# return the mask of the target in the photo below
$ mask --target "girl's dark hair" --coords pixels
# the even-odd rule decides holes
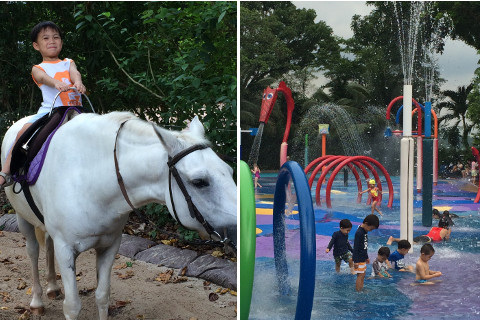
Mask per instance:
[[[63,33],[61,30],[54,22],[50,21],[45,21],[38,23],[31,31],[30,36],[32,43],[37,41],[38,34],[43,30],[47,28],[51,28],[59,33],[61,39],[63,39]]]
[[[390,253],[390,249],[387,247],[381,247],[378,251],[378,255],[383,256],[389,257]]]
[[[340,228],[352,228],[352,224],[349,219],[344,219],[340,221]]]

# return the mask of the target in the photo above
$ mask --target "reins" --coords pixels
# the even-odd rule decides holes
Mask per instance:
[[[209,146],[201,144],[203,145],[195,145],[180,152],[173,157],[169,157],[167,164],[169,168],[169,191],[173,212],[178,223],[183,226],[176,211],[173,197],[172,186],[172,176],[174,177],[187,203],[191,217],[200,222],[210,236],[211,240],[194,242],[188,241],[192,244],[220,244],[224,246],[229,245],[236,250],[234,243],[230,239],[221,237],[219,233],[208,223],[193,202],[175,166],[182,158],[195,151],[209,148]],[[128,204],[132,209],[143,221],[152,225],[159,231],[166,234],[173,235],[173,234],[161,229],[154,223],[147,218],[143,213],[136,209],[130,200],[125,186],[123,178],[120,172],[117,156],[117,144],[119,135],[122,128],[129,119],[128,119],[121,123],[117,132],[114,148],[114,157],[115,169],[119,186],[123,196]],[[219,240],[213,240],[213,237],[217,237]]]

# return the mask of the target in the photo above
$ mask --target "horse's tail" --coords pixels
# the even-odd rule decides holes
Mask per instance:
[[[41,249],[45,249],[46,233],[45,231],[44,231],[40,228],[35,227],[35,233],[36,237]]]

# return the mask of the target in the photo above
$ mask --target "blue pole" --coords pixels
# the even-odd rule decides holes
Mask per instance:
[[[278,176],[274,195],[273,220],[274,255],[277,277],[281,294],[290,294],[290,289],[288,283],[288,269],[286,260],[285,237],[285,216],[286,188],[291,178],[294,183],[298,206],[300,225],[300,272],[297,301],[295,320],[310,320],[311,316],[315,286],[316,256],[315,222],[312,199],[307,179],[300,165],[296,162],[292,161],[288,161],[281,168]]]
[[[433,140],[431,137],[431,102],[425,102],[425,106],[424,110],[425,116],[424,128],[425,138],[423,141],[423,169],[422,174],[423,178],[422,199],[422,225],[428,227],[432,227],[432,211],[433,177]]]

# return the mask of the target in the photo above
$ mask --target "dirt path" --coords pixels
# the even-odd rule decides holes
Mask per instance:
[[[229,290],[196,278],[182,277],[178,274],[182,271],[154,265],[141,261],[134,261],[123,256],[118,255],[112,274],[110,306],[110,319],[200,320],[215,319],[236,319],[236,306],[237,296]],[[0,319],[10,320],[15,319],[64,319],[62,308],[62,300],[53,300],[44,299],[46,311],[44,317],[29,315],[27,310],[30,302],[31,278],[30,260],[27,256],[24,237],[20,233],[8,232],[1,232],[0,237]],[[96,305],[94,288],[96,284],[95,257],[95,252],[91,250],[81,254],[77,260],[77,283],[81,294],[82,310],[78,320],[89,320],[98,318]],[[44,252],[40,252],[40,264],[41,281],[45,281],[45,263]]]

